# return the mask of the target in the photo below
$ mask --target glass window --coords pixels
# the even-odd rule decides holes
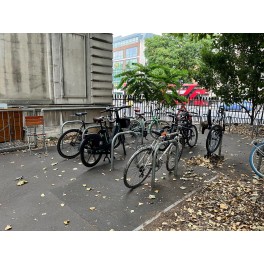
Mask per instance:
[[[115,51],[113,54],[113,59],[116,60],[124,58],[123,57],[123,51],[122,50],[120,51]]]
[[[137,57],[137,53],[138,51],[137,47],[133,47],[133,48],[126,49],[126,58]]]

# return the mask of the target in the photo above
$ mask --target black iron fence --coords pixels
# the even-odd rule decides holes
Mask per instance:
[[[226,113],[226,122],[229,124],[251,124],[251,119],[244,107],[250,111],[252,110],[252,102],[244,102],[242,107],[238,104],[226,105],[217,98],[210,98],[206,97],[204,98],[196,99],[184,104],[188,111],[196,112],[197,114],[193,116],[193,121],[196,123],[200,123],[201,121],[205,121],[207,117],[208,109],[211,109],[212,117],[216,116],[216,114],[220,106],[224,106]],[[115,94],[113,97],[113,105],[117,106],[126,105],[131,106],[131,108],[126,110],[121,114],[128,116],[135,117],[135,111],[140,111],[141,113],[145,113],[146,118],[151,118],[154,114],[158,114],[162,119],[168,119],[167,112],[176,112],[181,106],[180,102],[173,107],[168,107],[160,103],[152,102],[147,102],[143,98],[139,100],[132,96],[119,94]],[[254,118],[254,125],[264,125],[264,105],[259,105],[255,110],[256,115]],[[155,111],[158,107],[159,111]]]

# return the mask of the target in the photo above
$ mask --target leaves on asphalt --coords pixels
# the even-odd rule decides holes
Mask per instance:
[[[161,217],[144,228],[144,230],[162,230],[166,231],[173,230],[201,230],[199,231],[212,230],[222,231],[227,230],[233,231],[240,230],[264,230],[264,180],[262,179],[257,180],[243,174],[244,175],[235,180],[222,175],[215,180],[207,184],[197,193],[186,200],[178,207],[161,215]]]

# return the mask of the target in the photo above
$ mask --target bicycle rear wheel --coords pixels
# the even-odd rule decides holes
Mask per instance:
[[[254,172],[260,177],[264,177],[264,142],[261,143],[256,145],[254,145],[252,150],[251,151],[249,158],[250,165]]]
[[[101,138],[99,134],[90,134],[86,136],[86,137],[83,141],[80,148],[80,154],[82,163],[87,167],[92,167],[94,166],[100,161],[102,154],[100,151],[99,147]]]
[[[133,189],[139,186],[149,175],[152,169],[152,150],[151,146],[146,148],[142,148],[137,151],[132,155],[127,164],[124,170],[124,183],[126,187]]]
[[[64,158],[65,158],[69,159],[74,158],[79,155],[80,147],[82,140],[82,134],[81,130],[77,129],[70,129],[62,134],[59,138],[57,144],[57,150],[60,155]]]
[[[216,125],[212,127],[209,132],[206,141],[206,148],[208,153],[210,154],[216,151],[219,146],[222,139],[223,134],[222,127],[220,125]]]

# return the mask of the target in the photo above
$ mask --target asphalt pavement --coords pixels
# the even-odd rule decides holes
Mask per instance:
[[[126,144],[127,156],[123,157],[122,146],[115,150],[114,170],[110,172],[110,163],[102,159],[94,168],[87,168],[81,162],[79,157],[68,160],[60,157],[54,146],[48,147],[48,154],[43,153],[39,150],[35,150],[31,156],[28,150],[0,154],[0,230],[4,230],[8,225],[12,226],[11,231],[64,231],[68,230],[83,231],[106,231],[110,230],[121,231],[131,231],[136,229],[170,206],[187,197],[220,173],[233,177],[232,168],[236,167],[236,173],[252,174],[248,161],[250,150],[250,138],[228,133],[224,135],[222,150],[225,160],[222,166],[213,169],[209,169],[203,166],[195,166],[191,167],[185,162],[192,157],[206,154],[205,143],[207,132],[203,135],[199,132],[197,146],[191,149],[186,147],[179,165],[178,176],[176,177],[166,171],[165,164],[156,174],[156,182],[154,188],[150,188],[150,177],[146,180],[145,184],[131,191],[123,184],[123,173],[124,167],[129,158],[135,150],[135,144]],[[196,174],[192,180],[187,180],[184,176],[186,172]],[[18,180],[22,176],[27,183],[18,187]]]

